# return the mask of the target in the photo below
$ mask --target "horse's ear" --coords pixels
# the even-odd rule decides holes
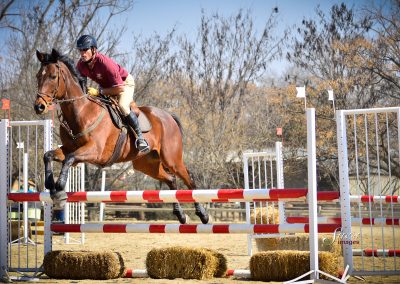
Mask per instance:
[[[37,50],[36,51],[36,55],[38,59],[41,63],[43,63],[45,59],[45,55]]]
[[[59,57],[60,56],[59,52],[55,49],[53,47],[52,51],[51,56],[54,61],[56,61]]]

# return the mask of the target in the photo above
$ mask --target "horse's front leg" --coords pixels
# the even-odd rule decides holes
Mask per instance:
[[[67,200],[67,195],[65,191],[65,187],[68,177],[68,173],[70,168],[73,164],[85,161],[91,161],[97,157],[95,144],[94,146],[93,143],[88,143],[71,153],[65,155],[59,177],[55,185],[55,190],[51,193],[51,197],[53,200],[53,205],[62,209],[65,205]]]
[[[67,181],[68,177],[69,168],[71,167],[75,160],[75,158],[73,154],[68,154],[63,161],[63,164],[60,173],[59,177],[55,185],[55,190],[50,192],[51,197],[53,201],[53,205],[57,208],[64,208],[65,205],[67,200],[67,195],[64,189]]]
[[[50,190],[51,195],[52,194],[56,192],[54,178],[52,166],[52,161],[62,162],[65,158],[64,154],[61,148],[58,148],[54,150],[51,150],[45,153],[43,158],[44,162],[45,170],[45,188]]]
[[[45,153],[44,157],[45,173],[45,188],[50,189],[50,195],[53,201],[53,206],[56,208],[63,208],[65,204],[67,197],[65,191],[59,191],[59,185],[54,183],[54,176],[51,162],[54,161],[61,162],[65,160],[65,156],[63,151],[60,147],[55,150],[51,150]]]
[[[54,178],[53,173],[51,162],[53,161],[55,152],[54,150],[50,150],[45,153],[43,158],[44,162],[45,170],[45,188],[50,190],[50,192],[54,192],[55,190]]]

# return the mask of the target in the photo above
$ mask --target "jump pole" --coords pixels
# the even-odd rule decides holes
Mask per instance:
[[[398,249],[395,250],[391,249],[353,249],[353,256],[362,256],[373,257],[371,256],[378,257],[383,257],[381,256],[388,257],[399,257],[400,255],[400,250]]]
[[[253,234],[266,233],[270,234],[289,233],[307,233],[311,232],[311,226],[307,224],[283,224],[279,225],[267,224],[187,224],[140,224],[136,223],[120,224],[89,223],[91,224],[52,224],[50,229],[54,232],[61,233],[146,233],[158,233],[197,234]],[[340,227],[336,224],[319,224],[317,228],[319,233],[333,233]]]
[[[126,273],[124,277],[125,278],[149,278],[148,274],[146,269],[127,269]],[[251,274],[250,270],[232,269],[228,269],[226,273],[225,277],[232,277],[230,276],[250,279],[251,278]]]
[[[399,226],[400,224],[400,219],[398,218],[360,218],[352,217],[351,220],[351,224],[354,226],[368,225],[385,226],[394,226],[392,225]],[[339,217],[318,217],[318,223],[325,223],[336,224],[341,225],[341,218]],[[286,219],[287,223],[307,223],[309,222],[309,218],[307,217],[287,217]]]
[[[280,200],[283,201],[293,201],[306,200],[308,189],[304,188],[281,188],[279,189],[217,189],[179,190],[172,191],[166,190],[128,191],[102,191],[98,192],[94,191],[88,192],[67,192],[68,202],[117,202],[122,203],[126,202],[155,203],[165,203],[171,201],[183,203],[202,202],[217,202],[226,203],[230,202],[265,201],[275,202]],[[49,192],[42,192],[38,193],[9,193],[7,197],[9,201],[20,202],[28,201],[33,202],[45,202],[52,203]],[[351,203],[384,203],[389,204],[396,203],[400,203],[400,196],[394,196],[351,195],[349,199]],[[323,201],[338,202],[340,197],[340,193],[336,191],[330,191],[326,192],[317,192],[317,201]]]
[[[208,189],[186,190],[160,190],[130,191],[116,191],[94,192],[81,192],[67,193],[68,197],[67,202],[114,202],[145,203],[170,203],[177,202],[182,203],[205,202],[236,202],[274,200],[306,200],[307,193],[307,189],[301,188],[297,189]],[[52,202],[49,191],[39,193],[12,193],[8,194],[8,199],[15,202],[30,201],[39,201]]]

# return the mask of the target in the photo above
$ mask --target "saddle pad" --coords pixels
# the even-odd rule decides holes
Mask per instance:
[[[150,131],[152,127],[150,122],[146,115],[141,110],[138,117],[139,123],[139,125],[143,133],[144,132],[148,132]]]

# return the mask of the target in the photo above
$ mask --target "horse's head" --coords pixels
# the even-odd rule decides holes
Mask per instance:
[[[60,55],[54,48],[51,54],[47,54],[36,51],[37,58],[41,63],[41,67],[36,76],[37,78],[38,90],[34,108],[37,114],[43,114],[48,112],[48,106],[52,104],[54,100],[60,99],[64,96],[65,92],[65,85],[64,87],[65,79],[61,67],[59,60]]]

